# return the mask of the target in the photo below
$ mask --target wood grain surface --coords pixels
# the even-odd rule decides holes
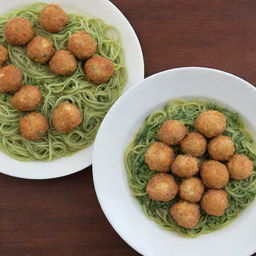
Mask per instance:
[[[145,75],[147,76],[166,69],[185,66],[199,66],[212,67],[233,73],[245,79],[251,83],[256,85],[256,0],[141,0],[112,0],[128,19],[134,28],[141,42],[145,60]],[[91,167],[76,174],[58,179],[42,181],[32,181],[13,178],[0,174],[0,256],[120,256],[134,256],[139,255],[124,242],[120,238],[111,227],[100,208],[94,190],[92,178],[92,171]]]

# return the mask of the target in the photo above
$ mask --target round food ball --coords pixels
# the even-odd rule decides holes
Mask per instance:
[[[217,136],[221,134],[225,131],[226,127],[226,117],[221,112],[214,110],[211,110],[200,113],[195,122],[195,125],[196,129],[208,138],[211,138]]]
[[[162,172],[166,172],[169,171],[171,163],[173,162],[175,155],[174,157],[174,152],[172,148],[165,144],[161,142],[153,142],[149,147],[146,152],[145,157],[145,162],[151,170]]]
[[[47,38],[40,36],[36,36],[28,45],[26,50],[27,52],[27,56],[32,60],[41,64],[43,64],[49,61],[50,60],[54,53],[53,42]]]
[[[0,43],[0,68],[4,63],[5,62],[8,60],[8,52],[6,48],[2,45]]]
[[[87,60],[85,64],[85,73],[88,79],[92,81],[97,84],[105,83],[106,82],[113,76],[114,72],[114,64],[109,60],[105,58],[98,55],[94,55],[94,56]]]
[[[202,181],[207,188],[212,188],[219,189],[225,187],[229,180],[229,173],[227,167],[223,164],[217,161],[211,160],[204,162],[200,170],[200,174]]]
[[[12,99],[12,105],[17,109],[21,111],[31,111],[35,109],[38,105],[40,102],[42,98],[42,95],[40,90],[38,86],[28,85],[24,86],[19,90],[19,91],[15,93]]]
[[[8,92],[12,93],[17,91],[21,88],[22,84],[22,74],[20,70],[13,65],[11,64],[6,66],[5,66],[0,69],[0,92],[4,93]]]
[[[159,128],[158,134],[159,140],[167,144],[168,145],[175,145],[180,143],[186,135],[187,131],[183,123],[177,120],[169,120],[165,121],[160,129]]]
[[[228,169],[229,171],[230,177],[236,180],[241,180],[247,178],[252,175],[253,171],[253,163],[246,155],[240,154],[236,154],[232,156],[232,157],[229,161],[227,165],[228,165]]]
[[[190,229],[196,226],[199,221],[201,216],[200,213],[199,205],[194,203],[189,202],[182,200],[181,200],[176,203],[170,208],[170,214],[176,223],[180,226]]]
[[[29,140],[40,140],[46,133],[49,127],[47,119],[41,114],[36,112],[32,112],[28,114],[21,118],[19,125],[20,125],[20,129],[21,135],[25,138]]]
[[[207,214],[215,216],[223,216],[225,213],[225,211],[228,206],[228,196],[227,192],[223,190],[210,189],[206,192],[205,192],[202,198],[201,202],[201,206],[202,208]]]
[[[182,140],[180,144],[182,152],[185,154],[197,157],[201,156],[205,153],[207,145],[207,142],[204,136],[197,132],[191,132]]]
[[[52,115],[52,123],[56,130],[63,133],[68,133],[72,131],[74,129],[79,126],[82,121],[82,116],[80,111],[77,106],[68,102],[63,102],[55,109]]]
[[[83,60],[87,59],[95,54],[97,47],[96,41],[93,38],[90,34],[85,31],[78,31],[70,36],[68,40],[67,49],[73,53],[78,59],[82,59]]]
[[[178,191],[178,187],[174,179],[171,175],[163,173],[159,173],[161,174],[157,174],[150,179],[147,185],[146,190],[147,193],[149,197],[153,200],[167,202],[173,199],[176,195]]]
[[[234,154],[235,150],[235,148],[231,138],[227,136],[226,136],[221,135],[214,138],[209,142],[208,147],[208,151],[210,155],[214,160],[221,161],[226,161]]]
[[[68,75],[73,72],[77,69],[77,61],[73,54],[70,53],[72,52],[65,50],[57,50],[51,59],[49,63],[49,66],[51,70],[54,74],[61,75]]]
[[[179,195],[182,199],[195,203],[200,201],[204,191],[204,187],[200,179],[196,177],[191,177],[183,180],[179,186]]]
[[[180,177],[190,177],[196,174],[199,170],[199,161],[197,158],[187,155],[178,155],[173,162],[171,166],[171,169],[174,174]]]
[[[8,42],[9,43],[13,45],[19,45],[21,46],[25,45],[34,38],[35,34],[35,33],[33,29],[33,24],[29,20],[25,18],[15,17],[8,22],[6,23],[4,31],[5,37]]]
[[[55,33],[60,31],[64,29],[65,25],[67,24],[69,19],[67,14],[64,11],[59,5],[51,4],[49,5],[48,5],[41,11],[39,21],[41,26],[47,31],[51,33]]]

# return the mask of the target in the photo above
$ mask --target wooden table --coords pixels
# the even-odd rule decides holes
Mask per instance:
[[[131,0],[113,0],[114,4],[120,9],[129,20],[137,33],[141,43],[145,59],[145,76],[167,69],[184,66],[203,66],[216,68],[233,73],[245,79],[251,83],[256,85],[256,0]],[[124,242],[120,238],[111,227],[101,210],[94,191],[91,167],[76,174],[58,179],[43,181],[32,181],[12,178],[4,175],[0,175],[0,256],[6,256],[120,256],[132,256],[139,255]]]

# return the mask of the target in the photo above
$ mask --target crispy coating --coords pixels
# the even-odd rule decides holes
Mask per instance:
[[[227,164],[230,176],[232,178],[236,180],[241,180],[247,178],[252,175],[253,171],[253,163],[246,155],[240,154],[234,154]]]
[[[162,172],[166,172],[169,171],[171,165],[174,159],[174,152],[172,148],[165,144],[161,142],[153,142],[149,147],[146,152],[145,157],[145,162],[151,170]]]
[[[28,114],[21,118],[19,125],[20,125],[20,129],[21,135],[25,138],[29,140],[40,140],[46,133],[49,127],[47,119],[41,114],[36,112],[32,112]]]
[[[114,64],[109,60],[103,57],[98,55],[94,55],[94,56],[87,60],[85,64],[85,73],[88,79],[92,81],[97,84],[99,84],[107,82],[113,76],[114,72]]]
[[[226,117],[221,112],[214,110],[211,110],[200,113],[195,122],[195,125],[196,129],[208,138],[211,138],[217,136],[221,134],[225,131],[226,127]]]
[[[34,38],[35,34],[34,30],[33,29],[33,24],[29,20],[25,18],[15,17],[6,23],[4,30],[5,37],[8,42],[9,43],[13,45],[18,45],[22,46],[25,45]]]
[[[2,45],[0,43],[0,67],[3,66],[4,62],[6,62],[8,59],[8,52],[6,48]]]

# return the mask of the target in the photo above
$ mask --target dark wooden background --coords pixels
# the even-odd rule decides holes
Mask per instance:
[[[157,72],[175,67],[188,66],[203,66],[216,68],[233,73],[256,85],[256,0],[134,0],[113,0],[112,2],[121,10],[128,19],[137,33],[141,43],[145,59],[145,75],[148,76]],[[92,178],[92,171],[91,167],[76,174],[58,179],[42,181],[32,181],[13,178],[0,174],[0,256],[6,256],[102,256],[134,256],[138,254],[121,240],[109,224],[99,206],[94,190]]]

